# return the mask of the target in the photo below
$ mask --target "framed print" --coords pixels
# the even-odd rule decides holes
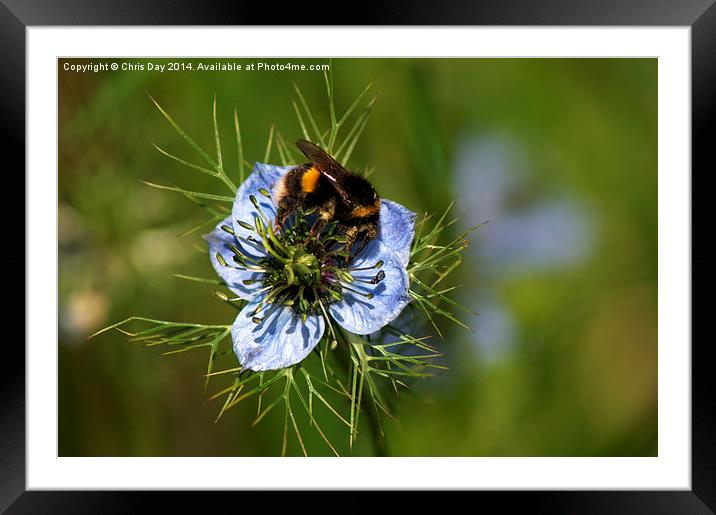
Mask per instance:
[[[8,224],[26,212],[23,260],[14,251],[4,258],[13,278],[25,266],[25,349],[9,348],[3,440],[3,507],[12,512],[99,510],[106,502],[131,512],[142,502],[130,490],[529,490],[504,502],[526,502],[550,512],[711,512],[716,503],[710,481],[714,451],[710,377],[704,342],[692,337],[692,269],[706,275],[695,282],[703,292],[709,284],[709,252],[692,244],[692,226],[705,219],[692,206],[692,169],[705,168],[711,133],[716,11],[708,2],[620,9],[607,2],[592,18],[558,2],[525,8],[458,7],[451,15],[428,9],[417,15],[385,8],[356,26],[247,26],[261,8],[242,18],[218,8],[86,10],[71,1],[61,12],[40,3],[2,7],[6,142],[26,175],[6,190],[13,200],[24,190],[26,206],[6,203]]]

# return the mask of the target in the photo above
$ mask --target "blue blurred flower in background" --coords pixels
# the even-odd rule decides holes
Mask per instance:
[[[549,192],[542,196],[529,189],[530,169],[519,142],[500,136],[488,136],[475,136],[464,139],[458,147],[455,168],[456,191],[460,191],[458,206],[462,219],[490,222],[480,232],[479,240],[469,250],[480,273],[478,294],[462,300],[466,306],[480,313],[476,342],[482,356],[489,359],[499,357],[513,346],[519,333],[516,319],[509,306],[503,301],[500,292],[506,281],[514,282],[541,273],[545,273],[584,263],[593,251],[596,231],[594,217],[584,204],[565,191]]]
[[[304,360],[321,339],[327,326],[333,333],[332,320],[351,333],[364,335],[376,332],[396,318],[410,301],[407,268],[416,215],[396,202],[382,199],[379,233],[357,256],[352,253],[347,261],[338,253],[346,247],[330,234],[300,229],[298,221],[289,219],[286,227],[274,233],[276,209],[269,192],[280,176],[291,168],[256,163],[252,173],[237,191],[231,216],[219,223],[213,232],[206,236],[212,265],[227,287],[241,299],[249,301],[236,318],[231,330],[234,350],[242,367],[256,371],[282,369]],[[294,229],[301,238],[289,236]]]

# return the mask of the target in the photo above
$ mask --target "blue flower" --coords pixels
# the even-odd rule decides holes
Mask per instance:
[[[331,225],[318,235],[311,233],[297,214],[281,231],[274,231],[276,211],[270,192],[279,178],[291,168],[257,163],[251,174],[238,189],[231,214],[206,236],[212,265],[227,287],[241,299],[249,301],[239,314],[232,327],[233,348],[242,367],[256,371],[281,369],[302,361],[320,341],[327,326],[335,338],[332,323],[336,323],[351,333],[364,335],[376,332],[396,318],[410,301],[408,265],[416,215],[398,203],[382,199],[378,235],[356,256],[338,257],[345,249],[339,234],[331,233]]]

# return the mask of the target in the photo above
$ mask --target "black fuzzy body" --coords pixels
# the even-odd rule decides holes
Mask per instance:
[[[358,239],[363,241],[361,248],[371,239],[377,237],[380,217],[380,198],[371,183],[363,177],[348,171],[326,152],[316,145],[306,140],[299,140],[296,145],[312,161],[289,170],[274,187],[274,199],[278,206],[277,223],[282,226],[290,214],[298,208],[306,210],[315,208],[324,222],[336,221],[338,230],[347,236],[349,250]]]
[[[289,215],[299,207],[305,210],[316,208],[322,219],[329,221],[334,218],[336,209],[336,194],[335,189],[328,179],[321,174],[316,183],[316,187],[311,191],[303,190],[303,175],[309,171],[313,165],[309,163],[294,168],[288,171],[274,188],[274,194],[277,205],[277,220],[279,224],[283,224]]]

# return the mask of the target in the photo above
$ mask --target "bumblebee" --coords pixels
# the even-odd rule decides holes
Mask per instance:
[[[282,225],[294,210],[300,207],[304,209],[316,208],[323,223],[336,221],[338,230],[346,236],[348,241],[347,247],[350,251],[357,241],[361,239],[361,246],[356,250],[357,254],[369,241],[377,236],[380,213],[380,197],[370,182],[361,176],[348,171],[324,150],[309,141],[300,139],[295,144],[311,162],[295,167],[284,174],[274,186],[273,197],[277,204],[277,224]]]

